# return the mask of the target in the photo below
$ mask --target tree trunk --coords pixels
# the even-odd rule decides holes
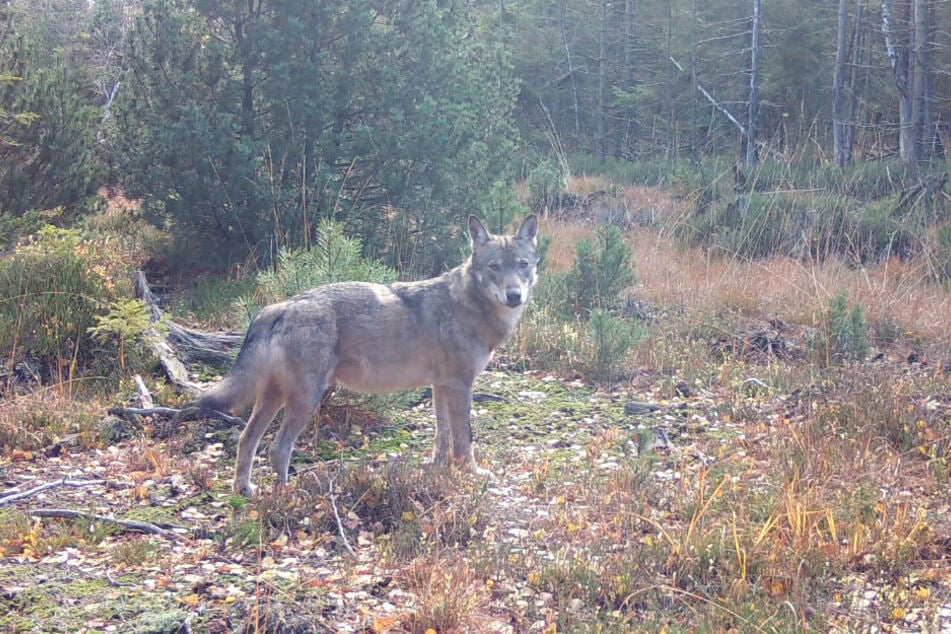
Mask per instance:
[[[595,157],[597,161],[603,163],[605,159],[606,126],[607,110],[606,100],[607,72],[606,64],[607,46],[607,0],[600,0],[599,4],[600,16],[599,52],[598,67],[598,84],[596,120]]]
[[[912,122],[912,101],[913,69],[909,59],[913,47],[911,30],[907,28],[908,21],[902,29],[897,23],[894,11],[895,0],[882,0],[882,27],[885,40],[887,54],[891,64],[899,101],[899,151],[902,162],[913,163],[917,162],[917,145],[914,140]],[[907,18],[911,18],[911,7],[908,0],[901,0]]]
[[[837,24],[836,51],[833,78],[832,116],[833,120],[833,139],[835,162],[838,167],[845,167],[849,161],[846,137],[846,105],[844,91],[844,77],[846,69],[846,37],[848,29],[848,14],[849,0],[839,0]]]
[[[865,46],[864,5],[863,0],[858,0],[851,38],[849,62],[850,72],[844,145],[846,154],[846,164],[851,163],[853,156],[856,139],[858,108],[859,80],[860,55]]]
[[[914,24],[913,44],[909,46],[911,53],[912,96],[911,107],[911,142],[915,144],[914,159],[921,162],[929,160],[931,156],[931,88],[930,51],[929,4],[928,0],[914,0],[913,8]]]
[[[580,134],[580,110],[577,83],[571,55],[571,51],[569,43],[567,20],[567,0],[563,0],[559,4],[559,24],[566,53],[567,71],[572,93],[575,129],[576,134]]]
[[[636,27],[636,0],[625,0],[624,26],[625,30],[624,37],[624,75],[626,79],[626,89],[632,93],[637,84],[636,54],[637,50],[636,45],[637,32]],[[633,106],[630,106],[627,115],[625,141],[623,150],[626,155],[631,155],[637,139],[637,113]]]
[[[758,115],[759,109],[759,70],[761,53],[760,46],[760,18],[761,0],[752,0],[753,10],[751,29],[750,85],[747,122],[747,130],[745,154],[745,164],[749,167],[755,165],[758,159],[756,148]]]

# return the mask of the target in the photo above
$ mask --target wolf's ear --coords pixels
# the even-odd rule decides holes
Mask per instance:
[[[468,224],[470,235],[473,245],[482,245],[487,243],[490,239],[490,234],[480,219],[473,215],[469,215]]]
[[[529,241],[534,245],[536,241],[538,223],[537,222],[537,215],[531,215],[522,222],[517,232],[516,238],[525,241]]]

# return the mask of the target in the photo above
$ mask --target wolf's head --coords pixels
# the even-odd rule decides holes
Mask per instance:
[[[478,218],[470,215],[468,223],[472,246],[472,274],[478,288],[482,294],[503,306],[513,309],[521,308],[529,301],[536,281],[536,269],[538,258],[536,249],[537,217],[532,215],[524,220],[515,235],[492,235]]]

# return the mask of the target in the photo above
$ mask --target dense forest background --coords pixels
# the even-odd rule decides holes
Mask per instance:
[[[623,173],[630,182],[684,185],[702,212],[717,204],[724,181],[735,189],[861,189],[899,196],[918,184],[929,197],[940,191],[948,132],[950,47],[945,46],[951,3],[940,0],[673,0],[554,0],[334,2],[174,0],[14,0],[0,6],[0,229],[7,243],[44,223],[73,224],[95,208],[103,185],[139,202],[147,220],[175,236],[178,255],[199,253],[202,266],[214,268],[249,260],[270,262],[281,247],[308,246],[321,219],[344,220],[348,232],[399,269],[422,273],[441,270],[457,258],[459,218],[477,212],[500,228],[521,210],[511,184],[527,181],[537,207],[557,207],[573,173]],[[849,215],[849,201],[825,200],[809,213]],[[750,253],[776,246],[777,236]],[[802,218],[778,230],[801,229]]]

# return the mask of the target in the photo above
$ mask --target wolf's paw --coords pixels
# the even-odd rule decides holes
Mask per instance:
[[[243,496],[247,498],[252,498],[257,492],[257,487],[248,481],[241,481],[235,480],[233,487],[234,492],[239,495]]]

